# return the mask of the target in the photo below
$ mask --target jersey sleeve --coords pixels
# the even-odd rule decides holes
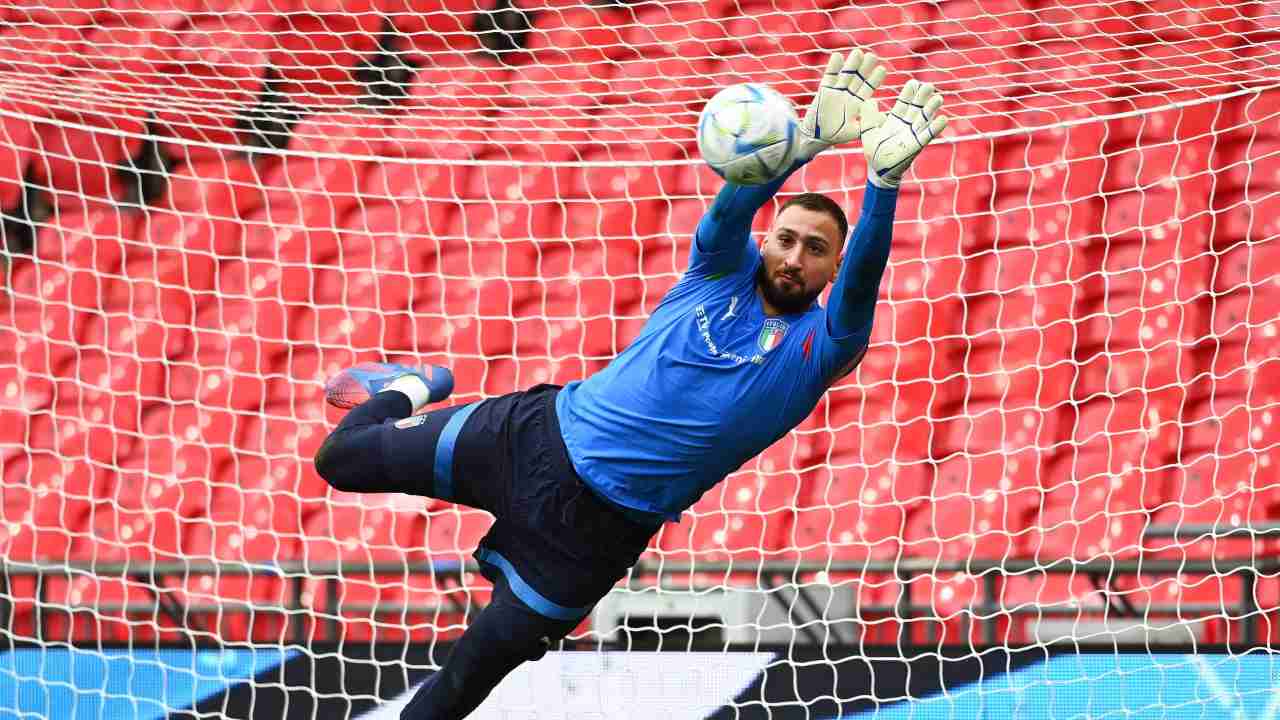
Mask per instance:
[[[847,374],[860,362],[868,346],[880,284],[890,253],[894,215],[896,210],[897,190],[880,188],[868,183],[859,220],[849,239],[840,271],[832,288],[827,307],[821,358],[831,383]]]
[[[711,206],[701,219],[695,232],[690,255],[688,275],[711,277],[737,272],[752,264],[745,251],[750,246],[751,225],[758,210],[770,200],[788,179],[803,163],[798,162],[779,177],[767,184],[756,186],[745,186],[726,183],[718,193]]]

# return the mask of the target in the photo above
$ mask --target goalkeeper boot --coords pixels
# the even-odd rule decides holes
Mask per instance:
[[[404,389],[405,381],[396,382],[402,378],[417,378],[425,389],[427,393],[414,392],[412,387],[417,385],[411,381],[406,392],[413,402],[415,412],[426,404],[439,402],[447,398],[453,390],[454,380],[451,371],[443,366],[427,365],[416,367],[401,364],[366,362],[347,368],[329,380],[325,386],[325,397],[330,404],[343,409],[357,406],[375,394],[391,386],[395,389]]]

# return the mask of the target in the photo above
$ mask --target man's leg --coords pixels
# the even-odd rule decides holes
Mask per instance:
[[[391,418],[400,419],[412,415],[412,403],[405,394],[392,390],[378,393],[362,404],[350,410],[335,429],[323,442],[315,457],[316,472],[336,489],[351,492],[397,492],[406,491],[403,478],[394,477],[385,464],[383,442],[383,422]]]
[[[433,368],[429,376],[411,368],[393,365],[366,364],[344,371],[326,387],[329,402],[340,407],[353,407],[322,444],[315,457],[316,472],[335,489],[352,492],[400,492],[432,496],[431,457],[424,452],[433,448],[448,419],[460,409],[455,406],[424,415],[405,429],[413,431],[412,438],[396,438],[399,442],[388,442],[386,420],[407,418],[428,403],[444,399],[452,391],[452,378],[444,368]],[[353,404],[367,394],[368,399],[357,405]],[[388,457],[389,451],[406,457]]]
[[[401,720],[460,720],[472,712],[508,674],[525,661],[539,659],[577,626],[581,619],[564,620],[547,617],[531,609],[511,591],[505,579],[498,577],[490,604],[481,611],[453,647],[441,670],[428,679],[401,713]]]

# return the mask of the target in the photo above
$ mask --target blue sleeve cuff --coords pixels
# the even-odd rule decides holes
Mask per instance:
[[[882,188],[872,183],[867,181],[861,212],[864,216],[882,217],[887,215],[892,216],[895,212],[899,192],[897,188],[891,189]]]

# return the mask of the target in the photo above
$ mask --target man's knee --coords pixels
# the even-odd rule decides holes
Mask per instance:
[[[362,454],[357,447],[352,447],[353,443],[348,442],[350,433],[338,428],[326,438],[317,451],[313,461],[318,475],[335,489],[342,491],[359,491],[361,471],[368,472],[367,460],[353,456]]]

